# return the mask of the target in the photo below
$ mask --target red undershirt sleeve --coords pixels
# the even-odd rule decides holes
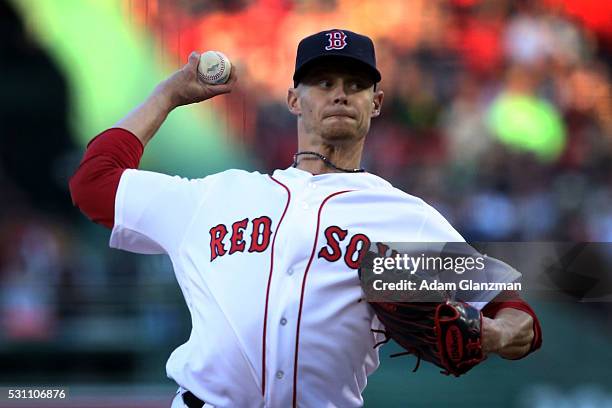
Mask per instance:
[[[111,128],[97,135],[88,145],[83,158],[77,170],[70,180],[69,186],[73,204],[79,208],[85,215],[93,221],[112,229],[114,224],[115,206],[115,198],[120,179],[125,169],[134,169],[138,168],[144,149],[142,142],[130,131],[120,128]]]
[[[522,358],[541,347],[542,341],[542,335],[540,323],[534,311],[529,304],[522,299],[521,299],[517,291],[505,291],[501,293],[484,307],[482,311],[484,316],[490,318],[494,318],[502,309],[509,308],[520,310],[529,314],[533,319],[533,325],[534,337],[529,352],[520,358]]]

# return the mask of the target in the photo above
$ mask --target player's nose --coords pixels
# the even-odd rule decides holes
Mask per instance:
[[[333,97],[334,104],[346,104],[348,101],[348,97],[345,85],[342,81],[334,88]]]

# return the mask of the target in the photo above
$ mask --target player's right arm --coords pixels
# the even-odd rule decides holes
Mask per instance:
[[[90,142],[78,169],[70,180],[70,190],[73,202],[80,210],[92,220],[109,228],[113,228],[115,223],[115,200],[122,177],[126,169],[137,169],[145,146],[157,131],[169,113],[178,106],[204,101],[218,95],[231,92],[237,77],[233,68],[228,83],[221,85],[206,85],[197,80],[197,68],[200,54],[194,52],[190,56],[186,65],[157,86],[153,93],[141,104],[111,128],[101,133]],[[153,185],[160,187],[164,185],[181,184],[169,180],[170,176],[156,175],[158,179]],[[137,185],[149,183],[153,175],[144,173],[133,176],[144,179],[142,183],[131,183],[132,190],[136,191]],[[139,191],[138,194],[145,195],[152,190],[150,188],[145,192]]]
[[[186,65],[157,86],[153,92],[145,101],[117,123],[115,127],[126,129],[136,136],[141,142],[145,146],[154,135],[171,111],[177,107],[203,101],[218,95],[231,92],[236,80],[235,68],[233,67],[227,84],[211,85],[205,84],[198,80],[198,65],[200,54],[192,52],[189,57]]]

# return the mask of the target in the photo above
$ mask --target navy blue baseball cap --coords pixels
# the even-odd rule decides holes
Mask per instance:
[[[342,58],[353,64],[358,65],[370,74],[375,83],[381,81],[381,75],[376,66],[376,61],[373,41],[369,37],[346,30],[338,29],[332,29],[314,34],[301,40],[298,46],[296,60],[295,71],[293,77],[295,88],[307,71],[323,58]]]

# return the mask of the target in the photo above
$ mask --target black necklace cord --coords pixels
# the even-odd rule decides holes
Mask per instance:
[[[297,157],[303,155],[313,155],[323,161],[325,165],[329,167],[342,172],[351,173],[359,173],[367,171],[363,168],[347,169],[341,168],[332,163],[328,158],[321,154],[317,152],[311,151],[304,151],[302,152],[298,152],[294,154],[293,159],[293,163],[292,167],[297,167],[298,163]]]

